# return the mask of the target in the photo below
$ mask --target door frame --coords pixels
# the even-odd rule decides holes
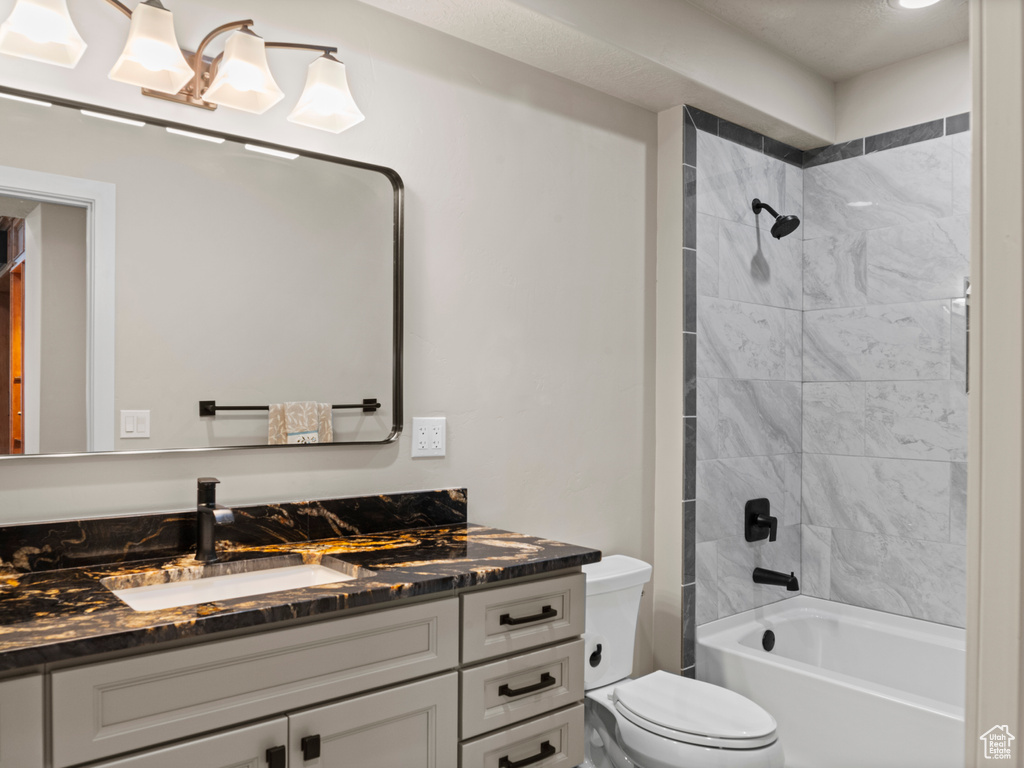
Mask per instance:
[[[114,377],[115,349],[115,251],[116,229],[116,186],[111,183],[9,167],[0,166],[0,194],[41,202],[84,208],[86,212],[87,304],[86,331],[86,403],[87,451],[113,451],[115,446]]]

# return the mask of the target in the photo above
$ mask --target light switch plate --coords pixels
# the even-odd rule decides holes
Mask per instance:
[[[120,415],[121,430],[120,433],[121,438],[129,439],[138,438],[150,438],[150,410],[121,410]]]
[[[413,423],[412,436],[413,440],[411,453],[411,457],[444,457],[446,452],[446,417],[413,417]]]

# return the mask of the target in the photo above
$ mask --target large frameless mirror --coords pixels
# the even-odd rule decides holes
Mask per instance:
[[[4,98],[0,108],[0,316],[0,456],[242,447],[269,444],[271,405],[291,402],[328,403],[334,443],[384,443],[396,438],[402,421],[402,182],[390,169],[202,132],[140,117],[135,124],[109,120],[131,116],[49,99],[50,106]]]

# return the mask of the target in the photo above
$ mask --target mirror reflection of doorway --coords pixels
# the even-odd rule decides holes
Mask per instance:
[[[24,334],[25,220],[4,215],[0,219],[0,303],[0,405],[3,409],[0,415],[0,454],[24,454]]]

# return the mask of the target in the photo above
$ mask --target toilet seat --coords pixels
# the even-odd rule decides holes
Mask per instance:
[[[644,730],[676,741],[701,746],[740,750],[760,748],[775,743],[777,724],[772,716],[752,701],[730,690],[711,684],[658,671],[616,687],[612,695],[614,707],[623,717]]]

